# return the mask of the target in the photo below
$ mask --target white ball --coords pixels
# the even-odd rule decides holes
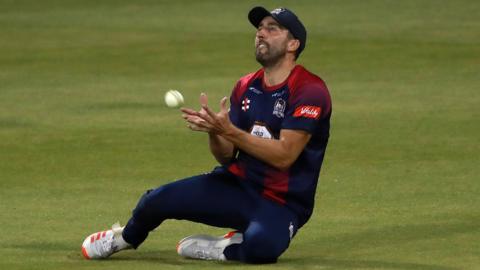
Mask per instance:
[[[167,91],[164,97],[165,102],[167,106],[171,108],[175,108],[180,106],[183,105],[184,101],[184,99],[182,95],[179,91],[175,90],[171,90]]]

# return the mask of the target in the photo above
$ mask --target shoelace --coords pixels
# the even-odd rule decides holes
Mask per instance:
[[[91,236],[96,238],[94,239],[95,243],[94,247],[97,251],[97,253],[102,254],[109,254],[113,253],[116,249],[117,248],[114,244],[114,239],[117,228],[118,227],[114,226],[118,224],[114,224],[112,227],[112,232],[109,236],[108,231],[100,232],[95,236]]]
[[[96,238],[95,236],[95,242],[93,246],[96,250],[98,254],[101,254],[110,253],[112,249],[113,243],[113,233],[111,236],[107,236],[107,232],[102,232],[100,236],[100,232]],[[105,237],[109,237],[107,238],[105,240]]]
[[[103,250],[105,253],[109,253],[113,251],[114,251],[113,239],[113,235],[112,233],[112,237],[109,238],[104,241],[101,242]]]

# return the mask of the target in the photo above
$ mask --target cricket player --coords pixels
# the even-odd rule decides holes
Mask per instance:
[[[182,107],[183,117],[191,130],[208,134],[210,150],[220,165],[209,173],[182,179],[148,191],[141,197],[126,226],[113,225],[112,229],[91,234],[82,244],[82,253],[86,259],[102,259],[124,249],[139,247],[151,231],[168,219],[186,220],[235,230],[221,237],[195,235],[184,238],[177,245],[178,254],[188,258],[225,261],[230,260],[252,263],[274,263],[288,247],[297,232],[309,219],[313,211],[316,188],[329,136],[330,117],[332,109],[330,95],[323,80],[296,63],[306,44],[307,33],[303,24],[293,12],[285,8],[278,8],[270,12],[262,7],[255,7],[248,13],[248,19],[255,28],[255,57],[262,67],[257,71],[240,78],[231,92],[229,109],[226,96],[220,102],[220,112],[214,112],[210,109],[206,94],[200,94],[200,111]]]

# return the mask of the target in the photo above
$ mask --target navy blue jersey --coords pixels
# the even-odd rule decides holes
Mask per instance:
[[[253,135],[267,139],[279,139],[280,130],[284,129],[297,130],[303,130],[313,135],[297,159],[287,171],[281,171],[240,150],[232,162],[224,166],[230,171],[236,175],[248,185],[261,192],[264,197],[291,208],[299,217],[300,225],[304,224],[312,214],[317,183],[329,136],[329,124],[331,112],[331,99],[327,88],[322,79],[306,70],[303,66],[297,65],[286,80],[279,85],[267,87],[264,82],[264,69],[243,77],[238,81],[232,92],[230,99],[231,105],[229,115],[233,124],[239,128]]]

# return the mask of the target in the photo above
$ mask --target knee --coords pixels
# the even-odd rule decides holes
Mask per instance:
[[[254,234],[250,235],[246,235],[244,250],[243,255],[243,260],[248,263],[275,263],[280,255],[288,248],[289,242],[289,237],[286,238],[266,230],[262,229],[263,230],[257,230]]]
[[[141,220],[148,219],[155,215],[158,215],[158,211],[160,210],[162,203],[162,198],[165,197],[166,189],[165,187],[160,187],[154,190],[152,189],[146,191],[142,196],[137,204],[135,208],[132,212],[132,216],[137,220]]]
[[[153,190],[154,189],[150,189],[145,192],[139,200],[136,206],[133,210],[132,212],[132,216],[137,219],[141,219],[143,216],[148,215],[148,213],[151,203],[151,194]]]

